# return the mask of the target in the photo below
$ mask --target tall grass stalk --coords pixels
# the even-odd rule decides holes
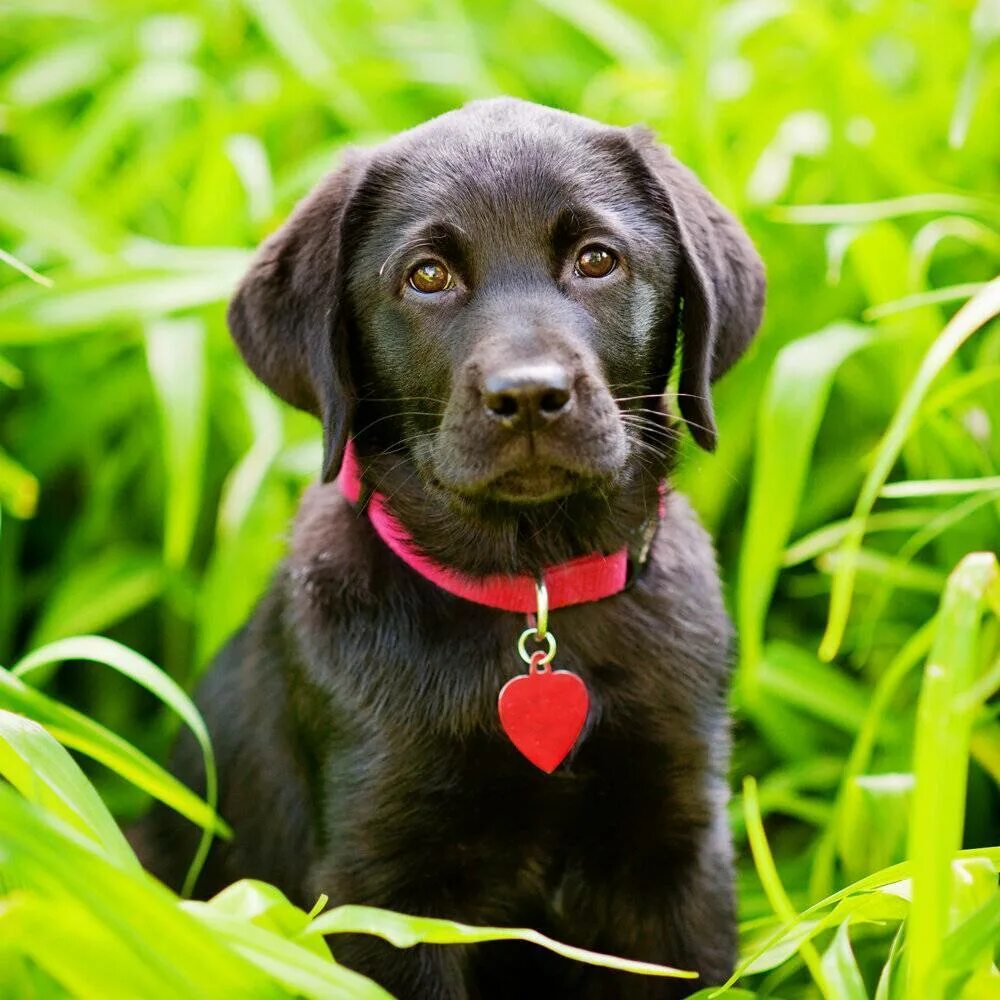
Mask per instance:
[[[351,146],[371,144],[468,100],[505,92],[622,125],[646,123],[746,225],[769,268],[766,322],[746,358],[713,387],[721,444],[711,457],[686,446],[674,478],[714,538],[741,645],[734,680],[733,826],[739,864],[741,966],[726,991],[738,999],[844,997],[941,996],[980,1000],[1000,991],[996,871],[1000,853],[1000,663],[985,562],[1000,540],[1000,236],[997,21],[992,0],[852,3],[818,0],[661,5],[649,0],[525,0],[521,3],[209,0],[5,0],[0,12],[0,660],[0,760],[0,996],[386,996],[333,961],[323,937],[359,924],[397,944],[518,935],[547,948],[530,930],[484,929],[351,909],[307,914],[261,883],[239,883],[207,903],[184,902],[143,876],[117,830],[159,798],[201,829],[189,889],[214,836],[226,836],[208,739],[189,699],[210,658],[247,617],[282,557],[299,496],[320,468],[319,428],[253,382],[227,336],[224,304],[256,247]],[[206,764],[205,799],[174,781],[163,767],[179,724],[195,732]]]

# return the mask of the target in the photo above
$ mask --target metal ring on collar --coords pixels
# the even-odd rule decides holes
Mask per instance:
[[[542,634],[535,628],[527,628],[521,635],[518,641],[518,652],[524,662],[530,663],[533,655],[527,651],[526,643],[529,637],[533,637],[537,643],[546,642],[548,646],[545,656],[539,663],[548,664],[553,660],[556,650],[556,638],[550,631]]]

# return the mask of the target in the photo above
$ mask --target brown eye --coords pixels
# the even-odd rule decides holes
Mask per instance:
[[[416,266],[409,274],[408,282],[413,289],[424,294],[430,294],[439,292],[449,289],[453,284],[451,274],[444,265],[436,261],[424,261]]]
[[[613,271],[617,263],[617,259],[613,253],[605,247],[596,244],[585,247],[580,253],[576,261],[576,270],[578,274],[590,278],[604,278]]]

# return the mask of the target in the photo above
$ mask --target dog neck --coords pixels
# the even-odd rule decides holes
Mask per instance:
[[[658,469],[644,463],[611,487],[573,494],[548,503],[524,505],[466,500],[425,481],[397,457],[388,461],[357,455],[352,443],[348,448],[339,481],[341,490],[351,502],[368,505],[374,495],[377,503],[369,509],[376,531],[419,573],[422,569],[402,553],[384,532],[401,541],[403,547],[442,573],[460,574],[475,578],[504,576],[534,579],[592,556],[601,561],[620,560],[623,574],[642,566],[663,507],[667,461]],[[434,581],[435,570],[422,573]],[[370,486],[379,483],[377,494]]]

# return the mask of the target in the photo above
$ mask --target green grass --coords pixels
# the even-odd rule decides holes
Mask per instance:
[[[734,828],[739,856],[743,959],[732,997],[983,998],[996,995],[1000,845],[1000,607],[995,553],[1000,539],[1000,131],[1000,17],[995,0],[748,0],[665,5],[654,0],[454,0],[376,4],[366,0],[8,0],[0,9],[0,664],[0,798],[0,994],[15,996],[384,996],[330,959],[323,933],[357,929],[402,945],[511,935],[348,907],[306,915],[264,885],[242,882],[208,904],[184,903],[144,875],[116,828],[159,797],[214,834],[227,835],[212,806],[172,781],[160,764],[179,723],[195,730],[211,775],[211,749],[186,693],[267,584],[300,492],[320,466],[318,431],[311,419],[282,407],[246,374],[224,330],[224,303],[251,250],[351,143],[371,142],[472,98],[507,92],[622,124],[646,121],[745,222],[767,262],[771,287],[763,332],[749,355],[717,388],[721,447],[713,457],[688,448],[679,480],[715,537],[742,646],[735,679]]]

